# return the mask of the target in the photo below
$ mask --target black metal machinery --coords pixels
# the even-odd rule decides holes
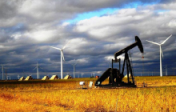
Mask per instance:
[[[115,60],[112,59],[112,68],[108,68],[97,81],[96,80],[95,86],[127,86],[136,87],[135,83],[132,69],[131,64],[128,53],[128,51],[136,46],[138,46],[139,49],[142,54],[143,52],[143,47],[141,42],[138,36],[135,36],[135,43],[134,43],[119,51],[114,54],[114,56]],[[122,70],[123,71],[119,71],[121,70],[121,63],[120,65],[121,60],[116,58],[122,54],[125,54]],[[123,82],[122,79],[124,78],[124,74],[125,66],[126,64],[126,69],[128,81],[127,83]],[[109,77],[109,84],[107,85],[102,85],[101,83],[107,78]],[[113,67],[114,62],[115,63],[119,63],[119,70]],[[131,76],[131,82],[130,79],[130,74]]]

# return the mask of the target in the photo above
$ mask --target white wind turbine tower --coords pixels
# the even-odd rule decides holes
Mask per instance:
[[[160,49],[160,76],[162,77],[163,76],[162,69],[162,60],[163,54],[161,46],[172,36],[172,33],[169,37],[164,40],[161,44],[159,43],[154,42],[146,40],[146,41],[156,45],[159,45]]]
[[[39,66],[37,61],[37,64],[35,68],[33,69],[37,69],[37,79],[41,78],[39,76]]]
[[[73,75],[75,79],[75,68],[77,64],[76,60],[74,60],[75,62],[76,63],[72,64],[73,68]]]
[[[84,74],[85,73],[81,73],[82,79]]]
[[[20,79],[20,75],[18,75],[17,78]]]
[[[63,50],[67,47],[68,41],[67,43],[62,49],[60,48],[55,47],[51,46],[49,46],[55,49],[60,50],[61,56],[60,55],[61,60],[60,58],[61,62],[61,79],[63,79],[63,64],[62,60],[65,61],[64,56]]]
[[[11,76],[7,76],[7,79],[5,80],[11,80]]]
[[[2,80],[4,80],[4,69],[3,65],[1,65],[2,69]]]

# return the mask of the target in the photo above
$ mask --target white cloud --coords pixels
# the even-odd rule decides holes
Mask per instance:
[[[136,11],[136,9],[132,9],[134,8],[130,9],[123,9],[118,11],[118,12],[111,15],[109,15],[101,17],[94,17],[89,19],[83,20],[77,23],[75,29],[73,29],[77,32],[84,32],[90,35],[94,38],[103,40],[108,41],[115,41],[119,39],[120,38],[124,37],[124,35],[128,37],[132,35],[133,34],[139,33],[141,27],[144,28],[145,28],[144,26],[140,26],[139,23],[140,21],[140,24],[145,23],[147,19],[147,17],[151,16],[152,12],[150,11],[142,10],[144,11]],[[137,26],[139,27],[136,27]]]
[[[112,59],[115,60],[114,56],[106,56],[103,58],[107,61],[111,62]],[[124,60],[124,56],[122,55],[121,55],[117,57],[117,59],[121,59],[121,61]]]
[[[69,22],[65,22],[61,25],[64,27],[68,26],[69,25],[71,24]]]
[[[107,15],[100,17],[94,17],[89,19],[83,20],[77,23],[75,29],[76,32],[83,32],[87,34],[92,38],[93,38],[105,41],[115,42],[119,41],[120,44],[119,38],[120,39],[126,37],[129,39],[124,43],[127,43],[130,39],[130,37],[134,37],[136,35],[143,39],[148,38],[152,38],[152,36],[157,35],[159,36],[167,34],[172,34],[176,28],[175,25],[175,15],[176,11],[172,11],[174,10],[163,12],[162,14],[153,11],[155,11],[156,10],[147,9],[143,9],[139,10],[131,8],[128,9],[123,9],[118,11],[118,12],[111,15]]]
[[[95,17],[88,19],[79,21],[77,24],[77,26],[75,30],[79,32],[85,32],[90,30],[90,29],[94,30],[95,29],[101,28],[105,26],[109,26],[119,23],[120,25],[120,23],[117,19],[116,15],[110,15],[106,16],[100,17]]]
[[[168,4],[163,3],[163,4],[156,5],[156,8],[160,8],[168,10],[176,10],[176,6],[175,8],[176,3],[174,2],[170,2],[172,3],[166,3]]]
[[[171,20],[168,24],[169,27],[174,28],[176,27],[176,20]]]
[[[115,49],[119,49],[119,50],[124,48],[124,46],[128,46],[128,43],[126,42],[120,41],[122,42],[118,41],[120,42],[116,42],[115,44],[107,44],[103,46],[103,49],[108,50]]]
[[[106,27],[99,28],[95,29],[97,28],[94,28],[88,31],[88,35],[89,33],[90,35],[95,37],[99,39],[102,39],[113,36],[114,35],[121,32],[121,29],[118,29],[117,31],[116,27],[112,26],[104,26]]]
[[[14,17],[10,17],[12,18],[0,19],[0,20],[4,22],[0,22],[0,26],[3,27],[11,27],[15,25],[16,25],[17,21],[18,23],[18,18]]]
[[[93,52],[94,50],[91,45],[95,44],[93,43],[95,42],[90,41],[85,38],[75,38],[70,40],[68,41],[70,41],[68,45],[68,47],[66,51],[68,53],[77,54],[81,54],[79,55],[86,53]]]
[[[0,45],[0,48],[6,48],[2,45]]]
[[[83,64],[84,64],[88,63],[88,59],[87,58],[83,58],[81,59],[77,59],[77,62]]]
[[[13,37],[16,41],[16,39],[20,39],[21,36],[23,36],[19,33],[15,33],[17,34],[14,34],[10,37]]]
[[[27,32],[28,33],[24,34],[24,36],[29,37],[37,41],[41,42],[45,42],[54,37],[56,33],[56,30],[43,30],[39,31]]]

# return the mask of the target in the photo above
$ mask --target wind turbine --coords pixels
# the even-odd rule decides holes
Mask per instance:
[[[3,65],[1,65],[2,68],[1,69],[2,70],[2,80],[7,80],[7,69]],[[4,77],[4,71],[5,71],[5,77]],[[5,79],[4,79],[5,78]]]
[[[35,68],[33,69],[37,69],[37,79],[41,78],[39,76],[39,66],[37,61],[37,64]]]
[[[66,42],[68,43],[62,48],[63,49],[55,47],[51,46],[49,46],[55,49],[60,50],[61,56],[60,55],[61,60],[60,58],[61,62],[61,79],[63,79],[63,65],[62,60],[65,61],[64,56],[63,50],[68,46],[66,45],[70,42]]]
[[[3,65],[1,65],[2,69],[2,80],[4,80],[4,69]]]
[[[74,60],[75,62],[76,63],[72,64],[73,68],[73,75],[75,79],[75,69],[77,64],[76,60]]]
[[[81,73],[82,79],[84,74],[85,73]]]
[[[17,78],[20,79],[20,75],[18,75]]]
[[[146,41],[156,45],[159,45],[160,49],[160,76],[162,77],[163,76],[162,69],[162,60],[163,54],[161,46],[172,36],[172,33],[169,37],[164,40],[161,44],[159,43],[158,43],[151,41],[146,40]]]
[[[7,79],[5,80],[11,80],[11,76],[8,76],[7,74]]]

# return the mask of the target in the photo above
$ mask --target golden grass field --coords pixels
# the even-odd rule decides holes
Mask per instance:
[[[91,88],[85,89],[81,89],[78,83],[83,80],[87,83],[91,80],[95,82],[97,80],[93,78],[74,79],[51,81],[37,81],[19,82],[15,81],[7,82],[0,82],[0,112],[68,112],[116,112],[114,111],[121,112],[176,112],[176,76],[170,76],[166,77],[135,77],[136,83],[139,88],[129,88],[111,89]],[[143,82],[148,84],[146,88],[141,87]]]

